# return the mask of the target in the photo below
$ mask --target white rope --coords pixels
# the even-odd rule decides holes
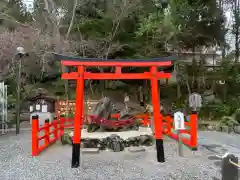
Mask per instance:
[[[240,165],[234,162],[230,159],[229,158],[229,162],[233,165],[239,168],[240,168]]]
[[[227,156],[231,154],[227,152],[227,154],[226,152],[223,156],[217,155],[215,156],[221,159],[223,159],[227,157]]]
[[[227,152],[227,154],[226,152],[223,156],[217,155],[215,156],[221,159],[223,159],[227,157],[227,156],[231,154]],[[233,165],[239,168],[240,168],[240,165],[234,162],[230,159],[229,158],[229,162]]]

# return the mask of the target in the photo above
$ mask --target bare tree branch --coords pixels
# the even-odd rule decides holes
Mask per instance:
[[[3,12],[0,12],[0,19],[8,20],[9,21],[13,22],[23,27],[26,27],[31,28],[35,30],[37,30],[37,29],[33,27],[28,24],[25,24],[18,21],[16,19],[9,15]]]
[[[72,27],[74,23],[74,21],[76,14],[76,9],[78,4],[78,0],[75,0],[75,3],[74,3],[72,15],[70,24],[66,35],[66,38],[69,39],[69,37]]]

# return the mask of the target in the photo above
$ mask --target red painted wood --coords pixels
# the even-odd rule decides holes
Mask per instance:
[[[106,66],[104,67],[110,66],[114,66],[129,67],[133,66],[136,67],[143,67],[158,66],[156,67],[165,66],[171,66],[172,64],[171,60],[162,62],[150,62],[152,61],[146,62],[130,62],[132,61],[126,62],[127,61],[121,62],[102,62],[93,62],[95,61],[88,62],[74,61],[66,60],[62,60],[61,63],[62,65],[67,66]]]
[[[99,80],[116,79],[150,79],[152,78],[152,74],[148,72],[142,73],[93,73],[85,72],[84,75],[84,79],[92,79]],[[62,75],[62,79],[77,79],[81,78],[77,72],[72,72],[70,73],[63,73]],[[171,78],[171,73],[157,72],[155,75],[157,79],[164,78]]]
[[[78,74],[82,75],[80,77],[82,78],[77,79],[76,96],[75,114],[74,121],[74,128],[73,143],[79,144],[81,140],[81,129],[82,123],[83,117],[82,119],[83,113],[83,109],[84,93],[84,68],[83,66],[79,66],[78,69]]]
[[[155,138],[158,139],[162,139],[162,121],[163,119],[161,115],[160,114],[160,100],[159,95],[158,80],[157,78],[153,76],[151,80],[152,98],[153,109],[154,109],[153,113],[155,133]],[[154,74],[152,75],[157,74],[157,68],[156,66],[152,66],[151,69],[151,73]]]

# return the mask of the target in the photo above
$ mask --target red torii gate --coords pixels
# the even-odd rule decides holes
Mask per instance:
[[[152,100],[154,111],[153,113],[156,143],[157,159],[158,162],[165,162],[163,142],[162,127],[162,120],[160,112],[160,102],[159,95],[158,80],[162,78],[170,78],[172,73],[158,72],[158,67],[168,67],[173,65],[172,60],[175,58],[171,57],[148,59],[128,60],[130,59],[123,60],[119,59],[115,60],[106,59],[108,60],[99,59],[87,58],[76,58],[56,55],[58,59],[62,59],[61,60],[61,65],[66,66],[72,66],[77,67],[77,72],[62,73],[62,79],[69,80],[69,79],[77,81],[76,94],[76,102],[74,122],[74,130],[72,150],[72,168],[76,168],[79,167],[80,155],[81,130],[82,126],[83,118],[82,120],[83,114],[84,88],[84,80],[92,79],[96,80],[119,79],[149,79],[151,82],[152,96]],[[114,73],[94,73],[85,71],[85,67],[95,67],[109,67],[114,66],[116,68]],[[122,67],[150,67],[150,71],[142,73],[122,73]],[[67,60],[62,60],[63,59],[69,59]]]

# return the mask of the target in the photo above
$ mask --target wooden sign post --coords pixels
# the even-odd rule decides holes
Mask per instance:
[[[183,152],[181,138],[180,139],[181,133],[180,135],[180,130],[184,130],[185,129],[184,118],[184,114],[181,112],[178,112],[174,113],[174,127],[176,131],[177,129],[178,141],[178,153],[181,158],[183,156]]]
[[[125,93],[124,101],[125,105],[125,108],[128,109],[129,97],[127,94],[128,93]]]

